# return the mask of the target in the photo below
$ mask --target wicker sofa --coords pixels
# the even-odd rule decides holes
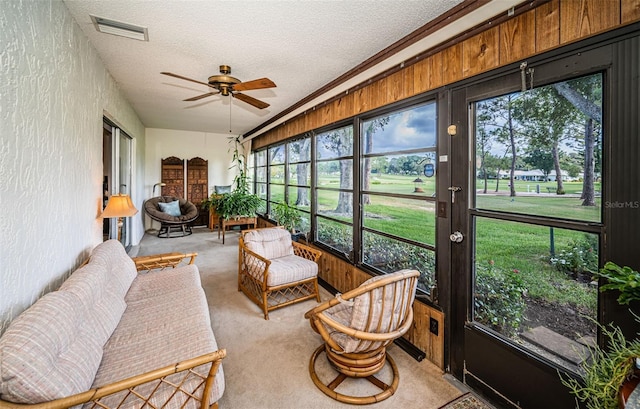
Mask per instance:
[[[11,323],[0,339],[0,408],[34,407],[52,409],[82,405],[86,408],[139,408],[143,407],[186,408],[215,408],[225,386],[221,362],[227,351],[218,349],[211,326],[208,306],[197,269],[193,262],[196,255],[175,253],[131,259],[117,240],[110,240],[100,244],[94,249],[88,262],[72,273],[59,289],[43,296]]]

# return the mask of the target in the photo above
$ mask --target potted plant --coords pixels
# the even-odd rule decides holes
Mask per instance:
[[[611,325],[607,327],[599,325],[606,340],[607,350],[603,349],[597,346],[589,348],[591,356],[583,361],[581,368],[583,372],[583,381],[573,378],[561,376],[562,383],[589,409],[616,409],[624,406],[621,402],[624,398],[620,396],[624,384],[630,384],[632,391],[639,379],[636,360],[640,355],[640,340],[628,341],[619,327]]]
[[[279,225],[283,226],[292,233],[292,235],[296,233],[296,227],[301,221],[301,217],[296,207],[290,206],[285,202],[283,201],[275,205],[272,212],[275,220]]]
[[[232,192],[223,194],[212,194],[205,203],[208,209],[213,208],[218,215],[227,220],[234,218],[237,219],[245,217],[254,218],[262,200],[256,195],[251,193],[249,187],[248,178],[246,172],[246,158],[240,142],[240,136],[229,138],[229,142],[233,144],[233,164],[230,168],[236,168],[236,175],[234,181],[234,188]]]
[[[607,279],[608,283],[600,287],[600,291],[614,290],[618,290],[620,294],[617,300],[620,305],[628,305],[631,301],[640,300],[640,273],[627,266],[622,267],[612,262],[607,262],[602,269],[595,273],[595,277],[602,277]]]
[[[583,381],[561,376],[562,383],[589,409],[609,409],[624,408],[626,400],[640,382],[640,340],[627,340],[620,328],[612,324],[605,326],[597,323],[605,339],[606,350],[597,346],[589,348],[590,356],[583,360],[581,366]],[[618,304],[627,305],[632,301],[640,299],[640,273],[626,266],[621,267],[612,262],[607,262],[594,276],[607,278],[607,283],[601,287],[599,291],[619,290]],[[634,314],[635,320],[640,323],[640,317]]]

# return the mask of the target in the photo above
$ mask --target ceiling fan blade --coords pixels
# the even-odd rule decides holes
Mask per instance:
[[[186,99],[182,100],[185,101],[196,101],[210,96],[215,95],[219,93],[219,91],[215,91],[217,92],[212,92],[200,95]]]
[[[196,80],[186,77],[168,72],[161,72],[161,74],[177,78],[189,81],[210,87],[211,85],[207,83],[206,83]]]
[[[240,83],[233,85],[233,89],[237,91],[243,91],[256,89],[260,89],[276,87],[276,84],[268,78],[262,78],[254,80]]]
[[[268,107],[270,106],[269,104],[264,102],[257,99],[241,93],[233,93],[232,95],[242,101],[254,106],[255,107],[259,109],[263,109]]]

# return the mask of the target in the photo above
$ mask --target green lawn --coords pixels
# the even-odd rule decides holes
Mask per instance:
[[[596,295],[595,291],[573,280],[550,264],[550,228],[546,227],[479,218],[477,222],[476,262],[479,266],[492,261],[495,268],[506,270],[516,270],[521,274],[529,295],[549,300],[584,305],[595,311]],[[581,200],[576,196],[583,187],[580,182],[565,182],[566,195],[548,194],[546,186],[556,187],[552,182],[540,183],[540,194],[535,194],[535,183],[518,181],[515,189],[519,193],[514,199],[508,196],[506,181],[501,181],[501,195],[493,194],[494,184],[489,184],[489,195],[478,195],[477,206],[484,209],[556,217],[577,220],[600,221],[600,197],[596,198],[598,206],[592,207],[581,206]],[[365,206],[365,226],[377,230],[431,244],[435,244],[435,214],[432,202],[393,198],[372,195],[372,204]],[[377,175],[370,190],[392,193],[413,193],[415,176]],[[556,254],[569,248],[570,243],[584,238],[584,233],[553,228]],[[338,193],[319,190],[317,199],[321,209],[334,209],[337,205]],[[339,180],[337,176],[320,179],[320,186],[339,187]],[[420,186],[427,192],[434,188],[434,179],[422,178],[427,182]],[[596,191],[601,190],[598,184]]]

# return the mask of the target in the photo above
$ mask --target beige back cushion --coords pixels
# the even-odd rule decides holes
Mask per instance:
[[[250,250],[268,259],[274,259],[294,254],[290,233],[286,229],[278,228],[264,228],[245,232],[243,239],[246,247]]]
[[[412,280],[401,280],[372,290],[358,296],[354,299],[353,310],[353,314],[351,320],[351,327],[362,331],[382,333],[394,331],[402,324],[402,320],[406,315],[408,308],[411,308],[415,295],[416,288],[414,279],[412,288],[408,285]],[[402,275],[407,270],[402,270],[388,275],[382,275],[373,277],[364,282],[362,286],[388,277],[392,275]]]
[[[84,303],[71,292],[57,291],[45,295],[12,322],[0,340],[0,398],[12,402],[33,404],[64,397],[87,390],[91,386],[102,357],[102,347],[86,330],[87,318]]]
[[[47,294],[12,322],[0,341],[0,398],[18,403],[37,403],[67,396],[87,390],[91,387],[102,358],[103,348],[119,322],[126,308],[125,296],[137,273],[135,265],[120,243],[114,239],[98,245],[93,251],[89,263],[77,270],[64,282],[59,291]]]

